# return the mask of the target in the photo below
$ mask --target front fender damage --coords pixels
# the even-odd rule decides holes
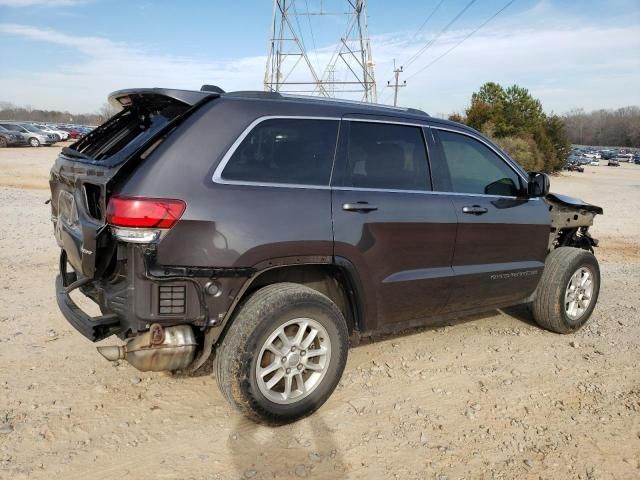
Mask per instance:
[[[548,251],[552,251],[556,248],[564,246],[570,246],[587,250],[593,252],[593,248],[598,246],[598,240],[593,238],[590,234],[589,229],[593,224],[595,216],[604,212],[601,207],[589,204],[581,200],[566,196],[557,194],[548,194],[545,198],[551,217],[551,227],[548,246]]]

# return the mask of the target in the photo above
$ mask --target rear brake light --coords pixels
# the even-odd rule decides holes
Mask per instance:
[[[107,223],[113,226],[140,228],[172,228],[182,215],[186,208],[186,204],[183,200],[173,199],[147,198],[141,197],[131,197],[115,195],[110,198],[107,208]]]

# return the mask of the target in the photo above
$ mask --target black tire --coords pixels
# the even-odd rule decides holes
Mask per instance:
[[[0,148],[5,148],[9,145],[8,144],[7,140],[3,137],[0,136]]]
[[[31,137],[28,142],[31,147],[38,147],[40,146],[40,142],[37,138],[33,137]]]
[[[588,321],[596,305],[599,293],[600,283],[600,272],[597,260],[593,254],[581,249],[570,247],[560,247],[551,252],[547,257],[543,274],[537,289],[535,298],[532,305],[533,316],[538,325],[553,332],[565,334],[577,331]],[[568,315],[565,300],[565,295],[572,276],[582,268],[586,268],[592,275],[593,288],[587,308],[576,318],[572,318]]]
[[[346,322],[340,310],[328,297],[303,285],[288,283],[279,283],[263,287],[249,296],[238,309],[223,340],[216,350],[215,369],[219,388],[230,404],[251,419],[272,424],[281,424],[291,422],[310,414],[325,402],[338,384],[346,363],[349,344]],[[280,327],[290,321],[301,317],[313,319],[325,329],[331,346],[331,354],[326,365],[324,375],[313,390],[308,395],[293,403],[280,404],[270,400],[263,394],[258,385],[256,369],[260,351],[271,335]]]

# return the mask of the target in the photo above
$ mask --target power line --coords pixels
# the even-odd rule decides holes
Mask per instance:
[[[432,11],[426,19],[420,26],[418,29],[411,38],[410,41],[414,40],[416,37],[422,30],[444,2],[444,0],[441,0]]]
[[[476,0],[470,0],[465,6],[434,38],[429,41],[417,52],[412,56],[403,64],[407,67],[413,63],[438,40],[440,36],[447,32],[452,25],[459,20],[470,7],[474,4]]]
[[[512,4],[517,0],[511,0],[488,19],[471,32],[464,37],[457,43],[423,67],[411,75],[407,80],[409,80],[428,68],[448,54],[476,33],[490,22],[505,10]]]
[[[315,38],[311,21],[311,16],[308,3],[308,0],[305,0],[306,12],[306,14],[308,21],[313,46],[316,59],[316,62],[318,66],[318,70],[320,70],[321,69],[320,64]]]

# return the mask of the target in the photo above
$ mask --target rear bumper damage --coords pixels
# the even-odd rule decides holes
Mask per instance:
[[[71,286],[69,274],[65,274],[61,272],[56,278],[56,298],[60,311],[70,324],[78,331],[87,338],[93,342],[101,340],[115,333],[120,330],[120,320],[115,313],[94,317],[90,316],[77,306],[69,294],[68,287]]]
[[[236,295],[255,270],[248,268],[215,268],[179,266],[165,266],[158,263],[155,245],[119,244],[114,253],[113,265],[110,272],[100,279],[90,279],[79,275],[69,267],[66,252],[62,250],[60,258],[60,272],[56,279],[56,298],[61,312],[72,326],[92,342],[96,342],[115,334],[128,342],[124,345],[98,349],[105,358],[112,360],[124,359],[140,370],[152,371],[183,369],[192,363],[196,364],[203,355],[193,362],[198,347],[211,349],[211,343],[204,340],[211,329],[219,330]],[[75,303],[70,294],[76,289],[95,302],[100,308],[102,315],[93,316],[85,312]]]

